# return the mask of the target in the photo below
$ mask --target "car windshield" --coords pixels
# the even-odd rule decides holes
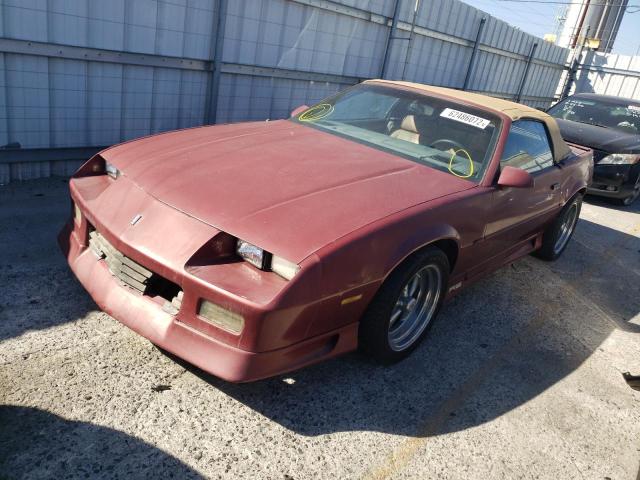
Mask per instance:
[[[629,102],[624,103],[593,99],[570,97],[550,108],[548,113],[556,118],[594,125],[617,130],[625,133],[638,134],[640,131],[640,103],[636,104]]]
[[[449,100],[378,85],[365,84],[356,86],[324,100],[290,120],[379,149],[474,182],[479,182],[493,154],[501,122],[497,116],[488,112]]]

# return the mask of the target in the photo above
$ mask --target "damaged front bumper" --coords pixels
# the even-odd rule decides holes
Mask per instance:
[[[188,260],[199,246],[218,231],[212,227],[179,212],[131,188],[127,193],[129,202],[117,211],[104,207],[114,205],[113,199],[104,199],[104,184],[108,179],[94,177],[70,182],[74,211],[57,239],[73,272],[100,308],[125,325],[169,352],[216,376],[231,382],[246,382],[281,374],[353,350],[357,345],[357,322],[311,336],[308,330],[322,305],[313,303],[303,303],[299,298],[282,301],[283,279],[270,273],[259,279],[260,272],[243,262],[228,262],[215,265],[189,265]],[[239,335],[218,327],[200,317],[199,306],[205,300],[244,317],[244,328]],[[168,223],[184,235],[167,235],[160,231]],[[129,221],[134,212],[143,212],[144,219],[134,226]],[[127,180],[119,178],[121,189]]]
[[[632,193],[638,174],[639,167],[635,165],[600,165],[596,164],[593,175],[593,179],[587,190],[587,193],[604,197],[620,199],[625,198]]]

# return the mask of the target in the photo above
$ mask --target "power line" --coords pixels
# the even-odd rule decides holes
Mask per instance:
[[[505,2],[527,4],[546,4],[569,5],[584,5],[587,3],[583,1],[579,2],[564,1],[556,0],[494,0],[500,2]],[[636,5],[629,5],[622,7],[620,3],[616,2],[605,2],[601,3],[593,4],[596,6],[615,6],[625,8],[640,8],[640,4]]]
[[[521,7],[510,8],[499,3],[498,0],[482,0],[482,2],[467,3],[478,10],[485,11],[483,8],[498,8],[510,12],[514,15],[522,15]],[[539,22],[528,20],[526,25],[533,25],[545,28],[547,30],[551,29],[550,21],[543,22]],[[535,6],[528,6],[526,13],[528,14],[548,18],[548,15],[543,13],[534,11]],[[489,13],[495,18],[504,22],[511,24],[511,20],[505,19],[497,13]],[[515,27],[521,29],[522,31],[522,27]]]

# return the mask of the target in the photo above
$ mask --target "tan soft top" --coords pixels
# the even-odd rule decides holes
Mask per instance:
[[[500,112],[514,120],[518,120],[524,118],[531,118],[542,121],[546,124],[549,133],[553,144],[554,152],[554,159],[559,160],[570,154],[571,150],[561,137],[559,129],[555,119],[546,113],[525,105],[481,94],[441,87],[409,82],[375,79],[366,81],[363,83],[382,83],[391,86],[402,86],[426,92],[449,97],[464,103],[468,103],[478,105],[494,111]]]

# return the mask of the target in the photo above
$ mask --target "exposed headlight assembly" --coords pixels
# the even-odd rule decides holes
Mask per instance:
[[[640,160],[640,154],[612,154],[605,157],[598,162],[598,165],[630,165],[638,163]]]
[[[115,179],[119,177],[121,173],[114,165],[106,161],[103,157],[98,154],[93,157],[79,168],[73,177],[80,177],[104,175],[106,174]]]
[[[236,253],[242,258],[256,267],[260,269],[266,270],[268,266],[267,263],[267,256],[263,249],[243,240],[238,239],[236,247]]]
[[[300,269],[298,265],[282,258],[264,251],[263,249],[243,240],[238,239],[236,247],[236,252],[239,256],[259,269],[267,271],[270,270],[284,278],[290,280],[295,276]]]
[[[119,170],[113,165],[108,162],[105,161],[105,173],[111,177],[115,179],[117,179],[120,174]]]

